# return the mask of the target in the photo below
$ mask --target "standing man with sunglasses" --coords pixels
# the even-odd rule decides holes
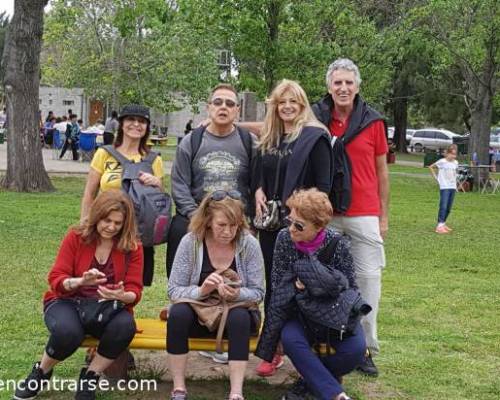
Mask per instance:
[[[248,216],[252,209],[250,191],[251,168],[254,138],[248,131],[234,126],[238,119],[240,110],[237,90],[232,85],[226,84],[219,84],[212,91],[209,98],[207,108],[209,121],[208,125],[197,128],[186,135],[177,148],[176,157],[172,167],[172,194],[176,207],[176,215],[173,220],[169,235],[167,250],[167,276],[170,276],[171,268],[177,247],[182,237],[186,234],[190,218],[206,194],[219,190],[229,191],[236,190],[241,193],[241,200],[246,204]]]
[[[358,94],[361,79],[358,67],[350,59],[338,59],[330,65],[326,74],[326,81],[329,93],[320,101],[312,106],[315,115],[330,131],[332,138],[342,142],[336,143],[337,147],[343,145],[351,166],[351,204],[345,204],[346,211],[342,213],[336,211],[332,223],[335,230],[348,234],[351,238],[351,250],[355,265],[356,281],[363,297],[372,306],[372,311],[362,319],[361,323],[366,337],[367,351],[363,364],[358,367],[361,372],[370,376],[378,376],[378,371],[371,357],[379,352],[377,333],[377,319],[378,307],[381,294],[381,280],[382,270],[385,265],[384,238],[388,230],[389,181],[386,157],[388,150],[385,124],[382,116],[368,105]],[[340,204],[333,204],[337,210]]]

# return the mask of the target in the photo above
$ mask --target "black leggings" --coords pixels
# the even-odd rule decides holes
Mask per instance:
[[[188,343],[188,337],[200,338],[215,337],[215,333],[210,332],[205,326],[199,324],[196,313],[188,303],[181,303],[173,305],[170,309],[168,318],[167,343],[167,353],[177,355],[185,354],[189,352]],[[227,337],[229,343],[228,356],[228,360],[241,361],[247,361],[249,357],[249,341],[251,333],[254,329],[252,319],[248,309],[237,307],[229,311],[226,323],[224,337]]]
[[[46,351],[49,356],[59,361],[63,361],[75,352],[84,340],[86,334],[89,334],[99,339],[99,344],[97,348],[97,353],[102,356],[109,359],[116,359],[128,346],[134,337],[136,330],[135,322],[132,315],[128,311],[123,309],[116,315],[112,319],[101,331],[87,332],[82,325],[74,302],[69,299],[59,299],[47,305],[44,316],[45,324],[50,332],[50,336],[46,347]]]
[[[271,276],[272,270],[274,249],[276,241],[279,231],[269,231],[259,230],[259,241],[263,255],[265,271],[266,288],[264,302],[264,308],[267,316],[267,311],[271,295]]]

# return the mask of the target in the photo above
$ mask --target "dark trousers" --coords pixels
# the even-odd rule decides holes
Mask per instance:
[[[269,231],[259,230],[259,241],[263,255],[265,270],[266,289],[264,301],[264,308],[267,315],[267,310],[271,295],[271,276],[272,270],[274,249],[277,237],[279,231]]]
[[[143,247],[143,257],[144,261],[143,272],[143,286],[151,286],[153,280],[154,270],[154,256],[155,252],[154,247]]]
[[[440,189],[440,197],[438,217],[438,223],[445,223],[451,211],[456,191],[455,189]]]
[[[308,340],[302,324],[296,320],[291,320],[286,323],[281,332],[281,340],[285,354],[289,357],[294,366],[304,379],[308,386],[320,400],[331,400],[344,391],[339,382],[339,378],[355,369],[362,362],[365,352],[366,346],[364,334],[359,324],[354,335],[341,340],[331,340],[330,343],[335,350],[334,354],[326,356],[318,356],[311,348],[311,344]]]
[[[188,353],[188,338],[192,337],[196,338],[215,337],[215,333],[211,332],[204,326],[200,325],[197,315],[188,303],[179,303],[173,305],[169,311],[167,330],[167,353],[179,355]],[[224,337],[228,338],[228,360],[247,361],[249,357],[249,341],[251,333],[255,328],[253,324],[251,316],[248,310],[244,308],[236,307],[229,311],[226,323]]]
[[[103,144],[105,145],[109,145],[113,144],[114,140],[114,134],[111,132],[104,132],[103,135]]]
[[[190,222],[188,218],[177,213],[173,218],[169,231],[167,241],[166,266],[167,278],[169,278],[172,269],[173,263],[178,246],[183,236],[187,233],[188,229],[189,223]]]
[[[70,147],[73,155],[73,160],[76,161],[78,160],[78,154],[76,141],[73,139],[69,139],[67,137],[62,148],[61,153],[59,157],[61,159],[64,155],[68,148],[69,147]]]
[[[46,346],[46,351],[49,356],[57,360],[62,361],[74,353],[79,347],[83,341],[86,334],[91,335],[99,339],[99,344],[97,348],[97,353],[106,358],[111,359],[116,359],[128,346],[134,337],[136,330],[135,322],[132,315],[124,309],[114,316],[111,320],[105,327],[98,331],[87,331],[82,325],[75,303],[69,299],[66,300],[59,299],[47,305],[44,315],[45,323],[50,333],[50,337]]]

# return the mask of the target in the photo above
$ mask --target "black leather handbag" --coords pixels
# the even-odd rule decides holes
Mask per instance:
[[[105,327],[115,315],[119,313],[124,307],[124,303],[118,300],[110,300],[87,298],[77,298],[75,301],[81,322],[84,328],[90,330],[90,331],[99,330]]]

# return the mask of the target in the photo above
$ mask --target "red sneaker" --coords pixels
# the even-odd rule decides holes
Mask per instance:
[[[443,226],[438,226],[437,228],[436,226],[435,232],[439,234],[446,234],[450,232]]]
[[[256,371],[257,375],[264,377],[271,376],[275,374],[277,369],[283,366],[284,362],[283,358],[281,355],[275,354],[273,358],[272,362],[268,363],[270,362],[263,361],[257,366]]]

